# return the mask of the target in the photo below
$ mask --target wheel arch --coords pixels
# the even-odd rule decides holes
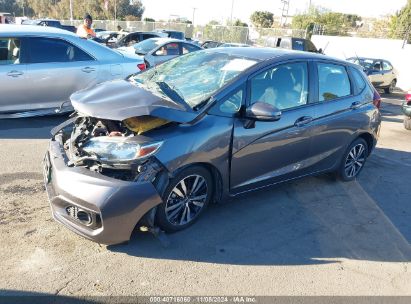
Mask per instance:
[[[361,138],[365,140],[367,144],[368,148],[368,156],[370,155],[374,147],[374,137],[369,133],[362,133],[353,140],[356,140],[357,138]]]

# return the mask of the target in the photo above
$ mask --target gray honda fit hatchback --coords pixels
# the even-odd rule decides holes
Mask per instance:
[[[127,242],[136,225],[172,232],[186,228],[197,220],[210,202],[220,202],[237,195],[289,180],[323,172],[335,172],[345,181],[353,180],[361,171],[378,138],[381,119],[379,109],[380,97],[358,66],[347,62],[311,53],[262,48],[216,48],[188,54],[123,80],[109,81],[71,95],[71,101],[76,111],[75,116],[53,130],[49,148],[44,158],[44,178],[54,218],[78,234],[100,243],[111,244]]]

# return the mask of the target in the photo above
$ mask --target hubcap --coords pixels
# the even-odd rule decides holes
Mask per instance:
[[[170,193],[166,202],[165,210],[167,219],[172,225],[184,225],[192,221],[197,216],[207,200],[207,182],[201,175],[190,175],[181,180],[173,189]]]
[[[362,144],[358,144],[351,149],[346,159],[344,168],[346,175],[350,178],[356,176],[359,172],[363,166],[365,161],[365,146]]]

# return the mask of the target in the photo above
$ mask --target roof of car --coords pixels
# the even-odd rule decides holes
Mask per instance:
[[[266,48],[254,47],[220,47],[218,48],[206,49],[206,51],[211,52],[223,52],[232,55],[242,57],[246,57],[252,59],[261,60],[259,61],[271,59],[276,57],[285,56],[287,55],[292,57],[304,59],[324,59],[342,62],[346,64],[349,63],[338,59],[319,54],[308,52],[296,51],[284,49],[276,48],[272,48],[264,47]]]
[[[76,36],[75,34],[65,30],[53,27],[49,27],[32,25],[18,25],[6,24],[1,26],[2,30],[0,34],[10,34],[31,35],[29,34],[40,35],[54,34],[61,35],[67,35]]]
[[[298,51],[286,49],[277,48],[261,47],[250,47],[246,48],[242,47],[219,47],[217,48],[206,49],[202,51],[208,52],[223,53],[235,56],[247,58],[253,60],[262,61],[274,59],[283,60],[281,59],[288,60],[298,59],[307,60],[314,59],[333,62],[339,64],[349,66],[357,67],[357,65],[348,61],[333,57],[327,56],[323,54],[302,51]]]
[[[184,40],[172,38],[163,37],[159,37],[157,38],[150,38],[150,40],[155,41],[159,43],[163,43],[176,42],[182,42],[190,44],[191,44],[195,45],[192,42]]]
[[[351,57],[346,60],[349,60],[353,59],[366,60],[374,60],[372,61],[381,60],[386,61],[388,60],[378,58],[362,57]]]

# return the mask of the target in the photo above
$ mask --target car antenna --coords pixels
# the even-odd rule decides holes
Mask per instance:
[[[325,51],[329,44],[329,41],[327,41],[327,43],[323,50],[323,54],[325,54]]]

